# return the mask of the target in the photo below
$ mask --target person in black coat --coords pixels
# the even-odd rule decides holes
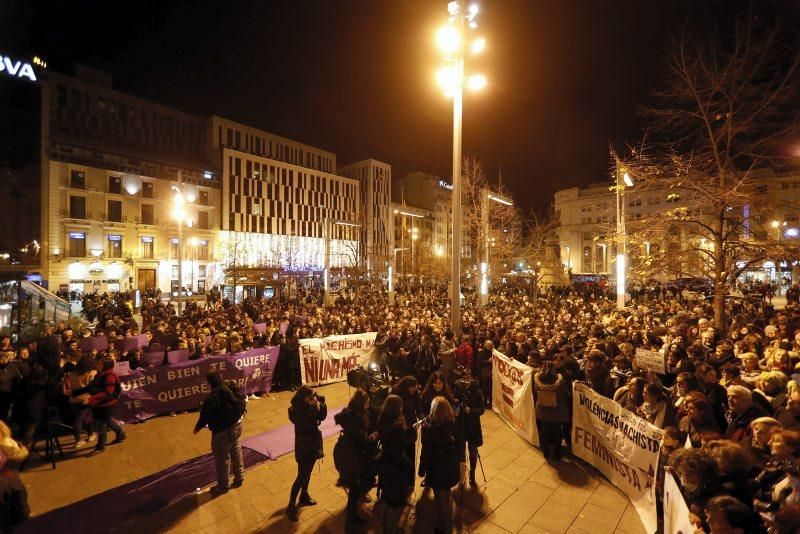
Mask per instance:
[[[306,386],[301,386],[293,397],[288,412],[289,418],[295,427],[295,458],[298,465],[298,473],[291,489],[289,504],[286,511],[290,519],[294,521],[298,521],[297,508],[297,497],[300,493],[299,505],[313,505],[317,503],[308,495],[308,487],[312,470],[317,460],[323,458],[323,451],[322,434],[318,427],[327,416],[327,408],[324,397],[319,396],[310,388]]]
[[[381,492],[381,497],[386,504],[382,518],[382,533],[391,533],[396,532],[400,515],[414,484],[414,466],[413,459],[408,455],[410,449],[413,453],[413,447],[416,437],[416,430],[408,426],[403,412],[404,402],[398,395],[389,395],[384,402],[377,425],[382,447],[382,452],[379,464],[379,481],[378,486]]]
[[[377,433],[370,433],[369,399],[365,391],[357,388],[347,407],[334,416],[334,420],[342,429],[342,434],[334,450],[334,460],[340,475],[339,484],[349,489],[346,510],[346,519],[348,524],[362,525],[367,522],[358,515],[358,504],[370,487],[374,478],[372,463],[375,451],[374,443],[377,437]]]
[[[472,379],[470,370],[466,368],[464,377],[456,382],[453,392],[458,406],[457,422],[460,426],[468,450],[470,470],[470,485],[477,488],[476,475],[476,469],[478,457],[478,447],[483,445],[482,429],[480,418],[485,413],[485,402],[483,394],[477,381]]]
[[[460,460],[463,453],[464,445],[459,426],[455,421],[452,407],[449,401],[443,397],[436,397],[432,403],[430,415],[430,422],[422,431],[422,449],[420,457],[419,476],[426,476],[426,485],[433,489],[436,513],[435,533],[451,533],[452,514],[450,500],[452,487],[460,482]]]

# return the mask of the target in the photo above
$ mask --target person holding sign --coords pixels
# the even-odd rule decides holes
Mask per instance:
[[[536,420],[540,423],[540,446],[546,460],[552,459],[560,461],[562,456],[562,436],[568,435],[565,427],[571,424],[570,408],[572,402],[570,382],[554,370],[551,362],[545,361],[540,372],[535,375],[533,393],[535,401]]]

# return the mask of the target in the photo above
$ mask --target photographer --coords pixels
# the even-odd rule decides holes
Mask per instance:
[[[215,496],[227,493],[229,481],[228,479],[231,463],[233,468],[234,481],[232,487],[237,488],[243,484],[243,473],[244,469],[241,446],[239,442],[242,432],[242,422],[246,408],[246,396],[231,382],[226,383],[219,372],[214,371],[207,374],[206,379],[211,389],[211,393],[207,396],[202,405],[199,417],[194,429],[195,434],[207,426],[212,433],[211,444],[217,475],[217,484],[210,492]]]
[[[357,389],[346,407],[339,413],[335,415],[334,420],[342,429],[342,433],[334,449],[334,462],[340,477],[340,484],[349,489],[346,510],[346,522],[355,525],[362,525],[367,522],[358,515],[358,504],[370,487],[374,478],[372,463],[374,459],[375,448],[374,444],[377,434],[370,434],[369,399],[365,391]]]
[[[470,472],[469,477],[470,484],[473,488],[477,487],[476,477],[476,469],[478,458],[478,447],[483,445],[482,429],[480,419],[485,410],[485,403],[483,395],[477,381],[472,379],[471,371],[467,368],[463,377],[456,381],[453,393],[457,403],[457,421],[461,426],[463,437],[466,442],[469,455]]]
[[[322,435],[318,427],[327,416],[327,408],[324,397],[317,395],[309,386],[301,386],[291,400],[291,405],[288,410],[289,419],[295,425],[295,457],[298,467],[297,475],[291,489],[289,505],[286,510],[288,517],[293,521],[298,521],[297,508],[297,496],[300,495],[299,504],[311,506],[317,503],[308,495],[308,487],[312,470],[316,461],[324,456],[323,449]]]

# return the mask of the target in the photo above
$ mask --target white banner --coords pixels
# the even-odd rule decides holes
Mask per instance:
[[[669,473],[665,473],[664,490],[663,500],[664,506],[664,532],[672,534],[693,534],[696,530],[689,520],[690,515],[690,511],[673,476]]]
[[[648,532],[655,532],[657,525],[655,491],[655,481],[661,440],[664,432],[635,414],[623,408],[617,403],[596,393],[584,384],[575,382],[573,386],[573,398],[572,453],[595,467],[615,485],[628,495]]]
[[[539,446],[532,391],[532,372],[531,368],[494,350],[492,361],[492,408],[516,433],[535,446]]]
[[[323,338],[300,339],[301,376],[303,385],[317,386],[346,380],[348,370],[360,365],[367,366],[373,353],[377,332],[370,333],[333,336]]]
[[[660,374],[665,374],[666,366],[665,355],[659,351],[655,351],[639,348],[637,348],[635,354],[635,364],[638,369],[653,371]]]

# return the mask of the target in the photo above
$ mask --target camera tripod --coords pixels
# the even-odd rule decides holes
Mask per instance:
[[[38,441],[34,438],[30,450],[31,453],[35,453],[44,463],[51,463],[52,469],[56,469],[56,450],[63,459],[64,454],[57,434],[55,430],[59,427],[70,430],[70,427],[60,422],[57,418],[57,409],[53,406],[48,406],[47,411],[46,418],[44,422],[44,451],[39,449]],[[26,467],[27,463],[31,456],[30,456],[21,464],[20,472]]]

